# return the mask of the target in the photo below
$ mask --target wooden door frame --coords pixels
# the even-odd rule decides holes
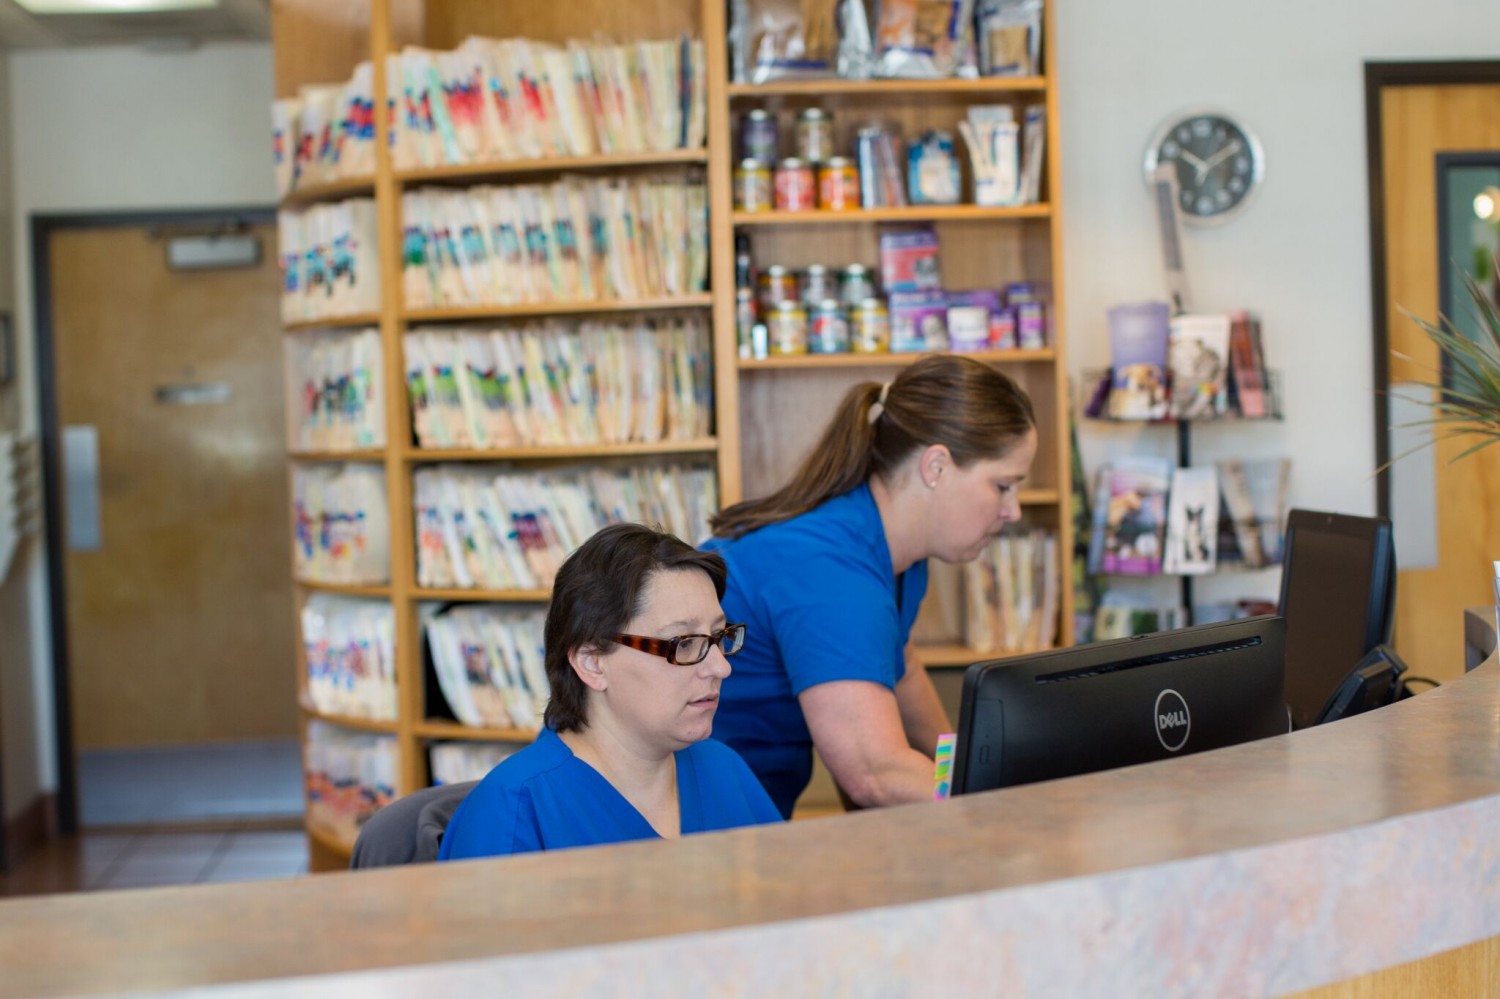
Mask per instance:
[[[1374,405],[1377,514],[1390,517],[1390,476],[1386,465],[1390,461],[1388,384],[1390,375],[1390,333],[1387,317],[1388,276],[1386,270],[1387,237],[1384,204],[1385,172],[1380,98],[1384,89],[1397,87],[1500,84],[1500,60],[1431,62],[1365,62],[1365,93],[1372,311],[1374,354]],[[1438,219],[1444,217],[1440,205]]]
[[[53,691],[54,742],[58,771],[55,817],[60,834],[75,834],[79,828],[78,786],[71,712],[71,683],[66,613],[65,541],[61,499],[61,464],[52,297],[50,239],[56,232],[80,229],[190,226],[228,222],[260,224],[276,222],[276,208],[269,206],[246,206],[200,209],[34,214],[30,217],[33,310],[35,338],[34,368],[39,399],[39,422],[46,559],[48,574],[47,615],[52,645],[51,672]]]

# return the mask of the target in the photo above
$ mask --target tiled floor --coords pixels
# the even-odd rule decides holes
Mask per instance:
[[[88,831],[76,837],[57,840],[22,858],[11,873],[0,875],[0,896],[148,887],[182,884],[254,880],[295,876],[308,872],[307,836],[299,829],[269,829],[239,824],[209,831]]]
[[[79,836],[56,840],[17,860],[11,873],[0,875],[0,896],[291,877],[308,871],[308,846],[302,827],[303,799],[299,751],[295,740],[84,752],[79,754],[79,808],[84,832]]]

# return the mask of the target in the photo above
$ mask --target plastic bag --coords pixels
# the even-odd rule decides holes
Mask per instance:
[[[836,15],[840,0],[736,0],[731,12],[736,18],[730,34],[732,59],[743,45],[745,74],[749,82],[758,84],[777,79],[833,77],[838,56],[839,38]]]
[[[891,78],[939,78],[953,75],[959,65],[960,45],[964,23],[971,15],[973,0],[882,0],[876,36],[876,76]]]
[[[978,5],[976,14],[979,54],[979,72],[987,76],[1030,76],[1041,72],[1042,0],[977,0]]]

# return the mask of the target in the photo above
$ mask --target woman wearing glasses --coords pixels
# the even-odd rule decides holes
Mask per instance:
[[[463,801],[444,834],[440,860],[557,849],[680,835],[777,821],[781,818],[752,772],[732,750],[710,739],[722,680],[731,674],[728,657],[742,650],[746,626],[726,622],[720,604],[727,579],[721,557],[695,550],[676,537],[640,525],[622,524],[600,530],[565,561],[556,577],[544,629],[546,673],[552,690],[541,733],[531,745],[500,763]]]
[[[1031,401],[1012,379],[970,358],[931,354],[912,363],[887,384],[866,382],[849,389],[820,439],[789,483],[773,494],[725,509],[713,521],[715,536],[704,547],[722,554],[731,572],[723,607],[757,637],[724,687],[715,735],[739,753],[760,778],[782,815],[787,817],[811,777],[814,745],[845,795],[860,807],[932,799],[935,739],[952,728],[924,667],[907,654],[908,636],[927,586],[927,558],[956,564],[973,560],[1005,524],[1020,518],[1018,490],[1037,452],[1037,433]]]

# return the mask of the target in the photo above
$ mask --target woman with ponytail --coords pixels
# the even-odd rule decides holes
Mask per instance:
[[[765,497],[735,504],[713,518],[714,537],[703,546],[722,555],[730,569],[723,610],[757,637],[736,660],[734,674],[724,682],[713,736],[739,751],[787,818],[811,776],[814,746],[846,796],[861,808],[931,799],[936,737],[952,729],[925,669],[908,653],[908,636],[927,586],[927,558],[956,564],[973,560],[1004,525],[1020,518],[1018,490],[1038,450],[1035,416],[1029,399],[1010,377],[972,359],[945,354],[923,356],[887,383],[866,382],[849,389],[822,436],[787,485]]]

